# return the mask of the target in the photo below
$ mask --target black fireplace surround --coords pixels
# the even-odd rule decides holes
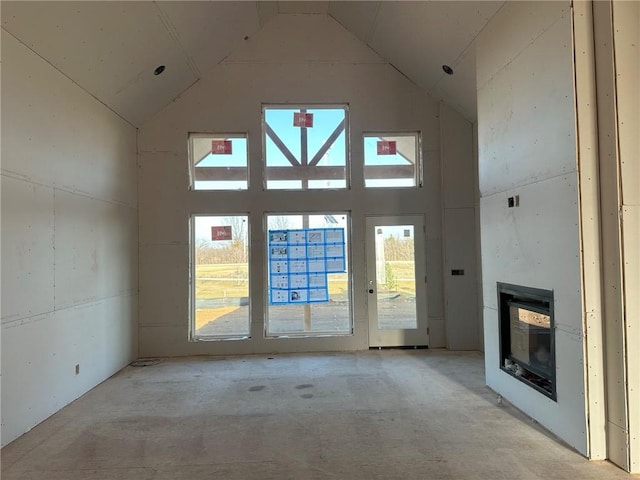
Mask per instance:
[[[556,400],[555,349],[553,291],[515,285],[497,282],[500,335],[500,369],[554,400]]]

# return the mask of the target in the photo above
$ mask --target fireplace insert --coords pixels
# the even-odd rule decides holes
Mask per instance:
[[[500,349],[501,369],[556,401],[554,324],[553,305],[553,291],[497,282],[500,334]]]

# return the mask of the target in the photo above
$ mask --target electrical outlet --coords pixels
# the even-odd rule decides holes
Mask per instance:
[[[510,208],[514,207],[515,203],[514,197],[508,197],[508,208]]]
[[[80,366],[81,365],[77,364],[75,366],[75,374],[78,375],[79,375],[80,371]]]

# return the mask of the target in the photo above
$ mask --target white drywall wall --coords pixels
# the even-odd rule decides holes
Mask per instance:
[[[368,348],[364,247],[364,215],[405,213],[426,215],[427,239],[428,312],[431,347],[443,347],[445,326],[442,299],[442,261],[440,163],[440,126],[438,118],[438,104],[332,19],[324,15],[281,15],[273,20],[175,102],[141,127],[139,140],[140,238],[140,342],[142,355],[169,355],[345,349]],[[240,342],[188,342],[188,282],[189,242],[188,219],[191,213],[229,214],[235,211],[250,212],[254,222],[260,222],[264,212],[289,211],[301,208],[292,198],[306,198],[316,211],[350,210],[352,214],[352,249],[354,336],[301,339],[262,339],[262,326],[265,305],[263,232],[254,232],[251,268],[253,279],[252,303],[253,339]],[[262,190],[262,145],[261,108],[263,103],[336,103],[349,103],[352,189],[330,192],[312,191],[303,195]],[[188,191],[187,132],[249,132],[251,186],[247,193]],[[362,179],[362,135],[364,131],[422,131],[425,187],[415,190],[366,191]]]
[[[440,103],[442,167],[442,185],[444,264],[443,272],[444,300],[446,323],[446,345],[449,350],[480,350],[479,329],[477,266],[476,237],[476,217],[475,204],[477,191],[474,170],[473,141],[473,125],[445,103]],[[463,270],[463,275],[453,275],[453,270]]]
[[[6,32],[2,30],[2,273],[2,404],[2,446],[7,444],[126,365],[137,353],[137,225],[136,130],[82,90]]]
[[[481,199],[481,229],[486,373],[488,385],[582,453],[587,454],[586,418],[585,413],[583,347],[576,152],[574,113],[572,35],[569,2],[509,2],[502,8],[477,39],[479,184]],[[496,281],[553,290],[554,296],[557,403],[500,370]],[[519,194],[520,207],[508,208],[507,198]]]

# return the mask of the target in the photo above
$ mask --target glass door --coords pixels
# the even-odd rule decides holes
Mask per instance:
[[[394,216],[392,217],[367,217],[366,222],[367,235],[366,244],[367,286],[369,326],[369,343],[371,347],[428,346],[426,286],[426,260],[424,229],[424,218],[420,216]]]

